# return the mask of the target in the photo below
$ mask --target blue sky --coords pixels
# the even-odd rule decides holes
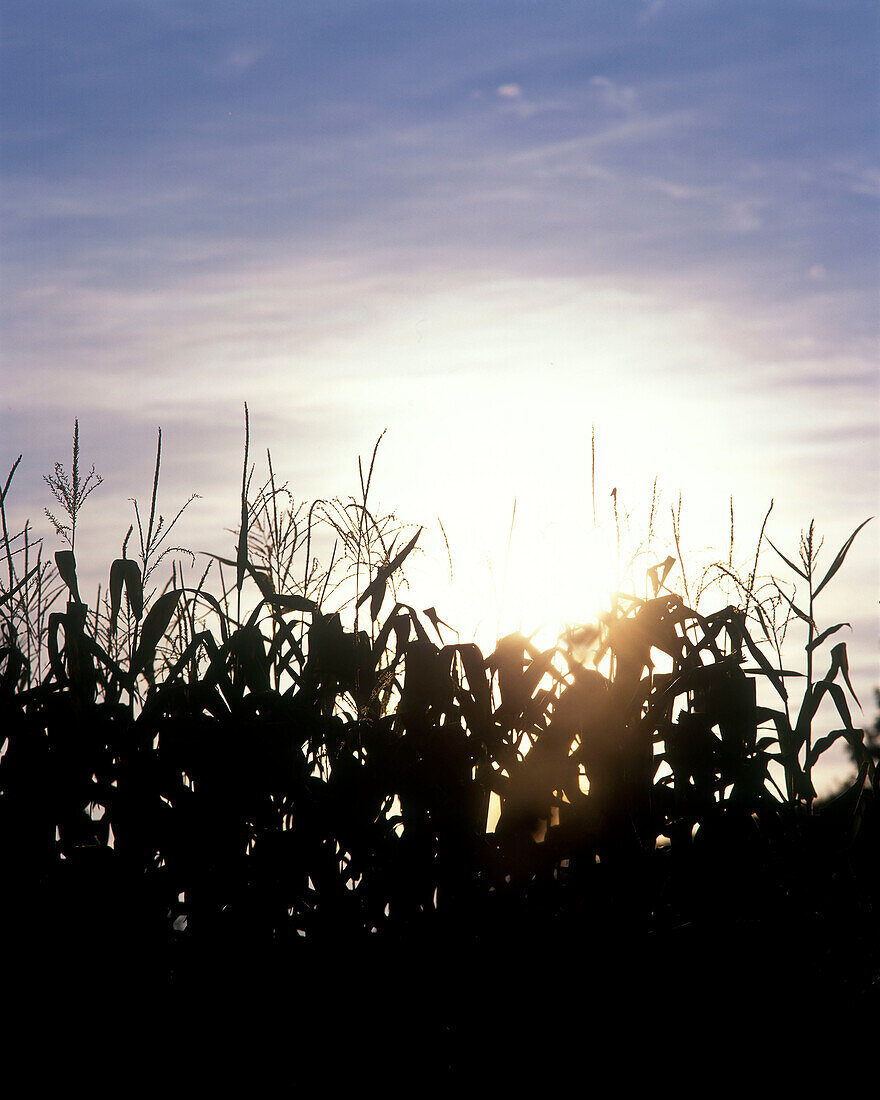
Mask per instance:
[[[681,0],[300,2],[6,1],[0,7],[0,91],[2,435],[7,466],[24,451],[15,504],[37,520],[46,501],[40,475],[67,454],[74,415],[79,417],[84,448],[105,478],[90,515],[96,556],[127,530],[131,497],[147,495],[156,427],[163,426],[167,506],[199,491],[180,537],[216,549],[234,522],[244,400],[249,402],[255,451],[271,446],[275,462],[302,497],[354,491],[356,461],[387,427],[376,474],[383,502],[417,524],[443,516],[461,576],[477,591],[497,574],[516,497],[525,577],[574,569],[571,548],[584,533],[591,424],[596,424],[603,503],[612,484],[635,506],[649,498],[654,475],[673,501],[681,490],[694,547],[725,543],[730,494],[735,500],[745,554],[772,496],[771,538],[791,549],[811,516],[837,545],[878,506],[878,74],[880,10],[875,3]],[[864,696],[877,677],[878,520],[863,531],[839,590],[839,617],[853,621],[852,657]]]

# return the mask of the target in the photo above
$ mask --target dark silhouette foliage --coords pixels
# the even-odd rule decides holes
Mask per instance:
[[[107,1006],[135,1003],[162,1012],[246,1011],[286,1019],[301,1045],[331,1033],[365,1067],[380,1049],[396,1064],[423,1059],[440,1074],[458,1072],[523,1029],[533,1043],[581,1043],[595,1018],[615,1011],[663,1022],[680,1010],[772,995],[859,998],[876,1006],[880,964],[877,752],[853,726],[837,676],[846,677],[845,647],[835,645],[826,677],[809,681],[799,717],[788,717],[788,673],[773,666],[751,636],[745,607],[700,614],[664,585],[672,562],[652,567],[653,597],[620,596],[603,622],[542,652],[521,634],[500,638],[492,654],[455,640],[432,608],[420,612],[400,601],[391,586],[419,537],[408,538],[403,549],[367,508],[368,476],[347,528],[359,582],[352,626],[324,608],[330,572],[293,574],[282,561],[311,540],[311,518],[281,516],[275,475],[254,502],[245,475],[233,583],[216,594],[183,585],[176,568],[165,591],[144,593],[148,561],[115,560],[103,611],[79,598],[73,539],[54,559],[68,598],[64,610],[46,611],[50,571],[17,536],[4,538],[9,576],[2,593],[0,823],[6,978],[15,970],[31,990],[84,990]],[[809,774],[819,754],[840,737],[846,741],[858,775],[835,799],[817,803]],[[837,704],[843,728],[815,739],[811,723],[824,694]],[[758,704],[758,680],[777,692],[780,708]],[[253,610],[241,611],[247,581],[256,586]]]

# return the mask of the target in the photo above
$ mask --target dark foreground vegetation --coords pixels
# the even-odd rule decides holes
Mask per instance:
[[[546,652],[519,634],[502,638],[490,655],[459,641],[434,612],[400,603],[395,583],[419,536],[398,538],[368,507],[370,472],[361,478],[362,499],[298,511],[274,477],[252,493],[246,456],[237,552],[190,586],[175,563],[163,588],[154,581],[172,527],[157,515],[158,458],[149,515],[136,516],[137,556],[113,560],[107,590],[89,605],[79,592],[75,551],[77,513],[98,479],[80,474],[77,437],[72,468],[48,479],[64,514],[50,517],[67,545],[49,565],[25,532],[4,535],[0,677],[0,820],[4,979],[63,1027],[84,1011],[96,1020],[149,1004],[156,1020],[184,1022],[205,1011],[271,1016],[299,1043],[329,1042],[337,1058],[414,1060],[445,1073],[499,1045],[589,1040],[597,1016],[617,1014],[631,1032],[690,1026],[745,998],[754,1014],[802,1002],[877,1005],[880,974],[880,842],[875,737],[855,727],[848,708],[846,649],[816,623],[813,602],[839,569],[852,538],[819,574],[811,528],[794,568],[807,595],[789,602],[808,632],[807,669],[798,680],[780,666],[768,609],[754,596],[754,574],[742,586],[743,604],[699,614],[668,586],[673,558],[649,568],[647,597],[619,596],[602,622],[575,630]],[[844,738],[858,774],[831,800],[817,801],[811,774],[820,755]],[[311,542],[320,516],[331,519],[338,549],[328,569],[315,564]],[[833,702],[840,728],[815,730],[821,701]],[[331,596],[356,582],[356,597],[341,614],[330,613]]]

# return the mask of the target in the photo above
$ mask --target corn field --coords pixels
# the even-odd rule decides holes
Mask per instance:
[[[60,509],[49,515],[64,546],[49,556],[30,531],[8,532],[5,508],[15,468],[3,486],[0,820],[6,976],[14,969],[37,989],[84,989],[109,1007],[131,996],[154,1006],[235,1005],[284,1014],[304,1043],[329,1034],[361,1058],[392,1028],[399,1057],[426,1058],[444,1074],[523,1027],[543,1039],[575,1035],[598,1005],[671,1007],[724,994],[850,998],[876,1006],[880,979],[880,850],[876,733],[854,726],[845,645],[817,622],[814,603],[840,568],[858,529],[824,570],[818,570],[812,526],[797,559],[776,553],[804,582],[810,598],[785,609],[809,627],[806,671],[782,668],[768,612],[747,579],[741,603],[699,613],[670,584],[672,557],[647,569],[647,596],[617,594],[607,615],[541,651],[521,633],[500,638],[490,654],[458,639],[436,611],[402,603],[398,582],[420,538],[370,511],[370,471],[361,470],[361,500],[298,507],[275,476],[253,491],[246,449],[236,554],[214,558],[197,585],[187,585],[166,538],[173,527],[158,514],[159,449],[149,514],[139,512],[97,601],[83,600],[77,574],[75,523],[99,476],[80,472],[76,429],[73,467],[46,478]],[[817,800],[811,774],[822,754],[839,740],[847,744],[857,775],[834,799]],[[319,521],[331,525],[337,549],[326,568],[312,554]],[[835,706],[837,728],[816,728],[821,702]],[[569,997],[594,1008],[559,1014]]]

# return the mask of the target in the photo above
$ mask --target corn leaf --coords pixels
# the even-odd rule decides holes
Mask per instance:
[[[64,684],[67,680],[60,654],[58,642],[58,630],[64,626],[66,618],[65,613],[55,612],[49,615],[47,634],[47,653],[53,675],[58,683]]]
[[[846,555],[856,536],[859,532],[873,517],[870,517],[858,526],[841,548],[825,576],[813,593],[814,600],[832,578],[842,565]]]
[[[762,673],[768,678],[778,694],[784,700],[788,700],[788,694],[782,676],[779,671],[775,669],[751,638],[747,631],[743,630],[743,639],[751,655],[758,665]]]
[[[756,600],[754,607],[765,638],[769,641],[770,639],[770,633],[766,618],[760,604]]]
[[[808,625],[813,627],[815,630],[815,623],[808,614],[794,604],[794,603],[777,584],[777,589],[782,597],[786,601],[797,616]]]
[[[143,586],[140,567],[137,562],[132,559],[125,559],[126,563],[124,575],[126,592],[133,616],[138,622],[141,618],[143,613]]]
[[[371,618],[374,622],[378,616],[385,594],[387,584],[390,578],[408,556],[414,548],[422,530],[421,527],[404,549],[397,554],[388,565],[380,567],[375,578],[367,587],[356,603],[358,609],[366,600],[371,600],[370,607]]]
[[[247,497],[248,483],[247,469],[249,442],[249,418],[247,405],[245,402],[245,439],[241,497],[241,511],[236,566],[236,587],[240,593],[248,567],[248,501]]]
[[[810,768],[815,765],[819,757],[839,739],[843,738],[855,749],[864,744],[864,735],[862,730],[847,728],[832,731],[816,741],[807,757],[806,766]]]
[[[111,605],[110,610],[109,632],[111,636],[115,635],[117,626],[117,620],[121,604],[124,579],[124,559],[115,559],[111,565],[109,580],[109,589]]]
[[[670,571],[675,564],[676,559],[669,555],[664,562],[655,564],[647,569],[647,574],[651,582],[653,595],[657,596]]]
[[[454,630],[451,626],[440,618],[436,612],[436,608],[432,606],[423,610],[423,615],[424,613],[432,624],[441,642],[443,641],[442,635],[440,629],[441,625],[446,626],[450,631]]]
[[[768,537],[767,541],[772,548],[782,559],[792,569],[805,580],[809,580],[808,576],[802,569],[783,554],[772,542]]]
[[[259,588],[266,604],[275,611],[286,612],[300,611],[312,612],[317,608],[315,602],[305,597],[296,594],[282,595],[278,594],[268,574],[256,568],[248,560],[247,569]]]
[[[854,728],[845,695],[842,688],[837,683],[827,685],[827,690],[833,699],[839,715],[844,722],[847,729],[852,731]]]
[[[137,649],[132,658],[129,674],[132,679],[142,672],[153,659],[155,651],[169,624],[182,594],[181,590],[176,589],[162,594],[155,602],[147,614],[141,629],[141,634]]]
[[[39,565],[36,565],[10,589],[0,595],[0,607],[9,600],[13,595],[27,584],[32,577],[36,574],[39,569]]]
[[[851,630],[851,624],[847,622],[840,623],[828,628],[812,641],[805,646],[805,651],[810,652],[816,648],[831,635],[844,627],[849,627]]]
[[[192,660],[200,648],[204,647],[209,656],[213,655],[217,650],[216,642],[210,632],[206,630],[198,633],[194,636],[178,659],[166,675],[164,680],[164,684],[172,684]]]
[[[229,651],[240,668],[247,686],[252,692],[269,690],[269,663],[266,656],[263,636],[256,626],[248,625],[237,630],[229,639]]]
[[[76,571],[76,562],[73,550],[62,550],[55,553],[55,561],[58,572],[62,580],[67,586],[75,602],[81,602],[78,590]]]
[[[13,691],[26,664],[25,658],[18,648],[7,645],[0,647],[0,666],[4,666],[0,679],[0,692],[4,695]]]
[[[123,589],[126,591],[133,617],[139,622],[143,612],[143,589],[140,568],[135,560],[124,558],[114,560],[111,566],[109,582],[110,598],[111,602],[109,627],[111,636],[115,634]]]
[[[829,683],[835,680],[838,672],[842,672],[846,684],[855,702],[861,710],[861,705],[854,691],[849,677],[847,649],[845,643],[840,643],[833,647],[831,655],[832,659],[830,667],[824,679]]]

